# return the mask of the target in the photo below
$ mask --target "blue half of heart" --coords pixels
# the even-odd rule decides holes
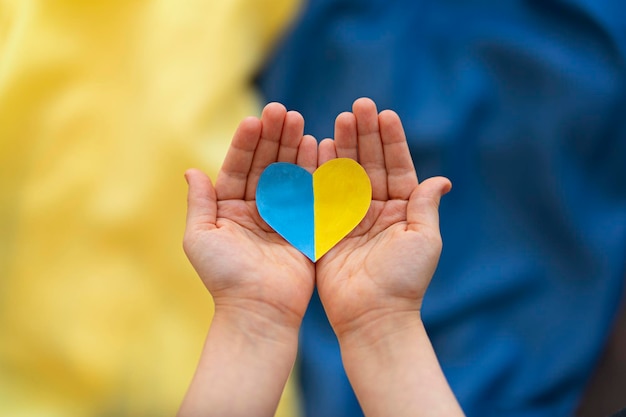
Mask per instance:
[[[312,175],[304,169],[294,164],[280,162],[269,165],[261,175],[257,187],[256,202],[259,213],[284,239],[307,256],[310,260],[315,261],[315,240],[313,180]]]

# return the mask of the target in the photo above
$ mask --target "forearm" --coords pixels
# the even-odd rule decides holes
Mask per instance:
[[[369,321],[356,331],[340,336],[341,350],[345,369],[361,405],[367,417],[389,416],[464,416],[462,411],[446,380],[420,318],[418,312],[404,312]]]
[[[200,416],[273,416],[296,356],[298,334],[296,329],[287,329],[260,317],[255,317],[236,311],[216,311],[196,372],[178,414],[179,417]]]

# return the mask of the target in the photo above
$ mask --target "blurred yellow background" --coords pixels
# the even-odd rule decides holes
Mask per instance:
[[[261,104],[249,80],[296,11],[295,0],[113,1],[108,2],[0,0],[0,416],[161,416],[174,415],[194,371],[212,313],[211,298],[187,262],[181,244],[184,225],[186,185],[182,174],[187,167],[200,167],[215,177],[237,123],[245,116],[259,113]],[[277,415],[291,416],[297,413],[293,388],[288,388]]]

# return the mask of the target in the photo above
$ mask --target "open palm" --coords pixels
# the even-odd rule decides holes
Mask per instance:
[[[441,249],[441,240],[439,231],[438,208],[440,197],[450,189],[450,182],[444,178],[432,178],[419,184],[399,117],[393,111],[384,111],[378,114],[375,104],[370,99],[359,99],[354,104],[352,113],[342,113],[336,120],[335,141],[325,140],[320,144],[318,165],[338,156],[356,159],[366,169],[372,184],[372,203],[364,220],[342,241],[318,261],[316,268],[317,288],[331,325],[339,335],[385,315],[398,312],[419,312],[424,294],[436,267]]]
[[[308,259],[265,224],[258,214],[255,201],[255,192],[260,174],[270,164],[277,161],[295,163],[312,172],[317,165],[317,144],[311,136],[303,136],[303,118],[296,112],[287,112],[281,104],[271,103],[265,107],[261,119],[251,117],[242,121],[234,136],[229,150],[214,187],[208,177],[199,170],[188,170],[186,176],[189,186],[187,224],[184,241],[185,252],[213,298],[217,309],[243,309],[256,315],[295,327],[299,325],[314,288],[314,266]]]

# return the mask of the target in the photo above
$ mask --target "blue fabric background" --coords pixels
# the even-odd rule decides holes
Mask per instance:
[[[403,120],[419,176],[447,175],[453,182],[453,191],[442,200],[441,213],[444,250],[423,307],[423,317],[447,377],[468,416],[570,416],[600,353],[617,307],[626,271],[626,8],[622,1],[548,0],[526,1],[314,0],[306,5],[301,16],[260,75],[257,81],[267,101],[279,101],[305,115],[306,131],[320,139],[332,136],[334,118],[360,96],[372,97],[381,108],[395,109]],[[318,299],[314,298],[303,324],[301,342],[300,373],[307,416],[362,416],[343,371],[337,344]]]

